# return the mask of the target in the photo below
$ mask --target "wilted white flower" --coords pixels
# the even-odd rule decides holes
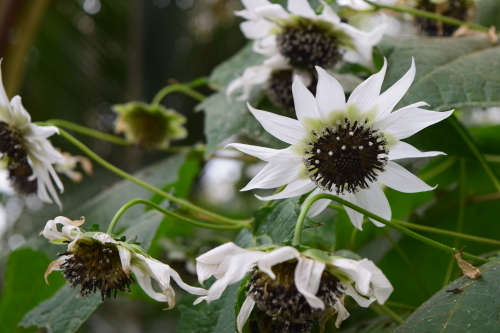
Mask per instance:
[[[62,193],[63,185],[52,165],[62,159],[62,155],[55,149],[47,138],[58,132],[57,128],[53,126],[39,126],[31,123],[31,117],[22,105],[20,96],[15,96],[9,101],[2,82],[0,69],[0,156],[8,160],[9,177],[15,190],[24,194],[30,194],[35,192],[42,201],[50,203],[54,201],[61,207],[57,192],[51,180],[53,180]]]
[[[312,191],[308,198],[320,193],[334,194],[386,219],[391,219],[391,209],[379,183],[405,193],[428,191],[433,189],[393,160],[441,155],[440,151],[422,152],[401,140],[409,137],[424,128],[449,117],[453,111],[441,112],[428,111],[418,107],[428,104],[419,102],[392,112],[394,107],[408,90],[415,76],[415,67],[413,61],[411,68],[398,82],[381,94],[380,92],[387,65],[385,61],[382,70],[369,78],[356,88],[346,102],[344,93],[339,83],[322,69],[317,67],[319,77],[316,98],[297,77],[292,87],[298,120],[255,109],[248,105],[250,110],[267,132],[290,145],[287,149],[279,150],[242,144],[229,145],[243,152],[259,158],[269,163],[241,190],[260,188],[269,189],[289,184],[281,193],[259,199],[272,200],[299,196]],[[326,208],[330,200],[323,199],[314,202],[307,216],[315,216]],[[361,230],[363,215],[349,208],[345,207],[354,226]],[[384,225],[372,219],[377,226]]]
[[[350,315],[344,306],[344,295],[351,296],[359,305],[366,307],[376,300],[382,305],[393,291],[393,287],[379,268],[370,260],[353,260],[331,255],[325,252],[313,249],[305,249],[300,252],[295,248],[288,246],[249,250],[239,247],[232,243],[226,243],[196,258],[200,284],[213,275],[217,279],[210,288],[207,296],[198,298],[197,302],[204,300],[208,302],[218,299],[227,286],[239,282],[250,271],[247,296],[237,317],[237,325],[240,333],[255,304],[261,310],[273,318],[273,325],[280,331],[290,326],[306,328],[313,321],[324,321],[333,310],[337,312],[336,324],[337,328]]]
[[[338,16],[329,5],[323,2],[324,8],[321,14],[316,14],[307,0],[288,0],[287,12],[280,4],[273,4],[266,0],[242,0],[245,9],[235,14],[248,20],[239,25],[246,38],[255,40],[253,46],[254,51],[267,57],[262,65],[254,66],[246,69],[242,76],[231,82],[226,91],[229,96],[238,89],[242,88],[243,92],[237,99],[246,101],[253,86],[267,82],[267,90],[273,103],[281,107],[289,107],[285,101],[291,100],[291,93],[288,92],[290,84],[284,89],[283,84],[291,83],[293,75],[300,75],[307,87],[315,81],[316,77],[313,71],[315,66],[325,67],[331,67],[342,59],[348,62],[360,64],[369,67],[373,67],[372,54],[372,47],[381,40],[386,24],[381,24],[368,33],[359,30],[348,24],[342,22]],[[284,83],[280,84],[281,77]]]
[[[55,170],[59,173],[63,173],[74,182],[77,183],[82,182],[83,176],[81,172],[75,170],[79,164],[85,173],[90,176],[93,175],[93,169],[91,161],[87,158],[82,156],[74,156],[66,152],[62,153],[63,159],[59,161],[55,164]]]
[[[130,275],[131,271],[135,276],[137,282],[150,297],[160,302],[168,302],[170,310],[175,304],[175,293],[170,283],[170,278],[174,279],[178,286],[190,293],[197,295],[207,295],[207,290],[190,286],[184,283],[178,273],[167,265],[150,257],[139,245],[116,239],[110,234],[95,231],[85,232],[79,227],[84,223],[85,219],[73,221],[63,216],[48,221],[42,233],[51,243],[67,245],[67,251],[49,265],[45,274],[45,280],[54,269],[64,271],[64,277],[74,287],[80,286],[80,295],[85,298],[99,289],[103,301],[112,297],[116,298],[117,291],[130,292],[129,286],[135,283],[135,279]],[[161,289],[159,293],[152,288],[151,278],[155,279]],[[63,225],[61,232],[57,228],[57,224]]]

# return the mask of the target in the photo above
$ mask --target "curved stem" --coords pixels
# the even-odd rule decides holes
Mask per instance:
[[[192,88],[207,84],[207,80],[204,78],[200,78],[188,83],[183,83],[185,84],[177,83],[167,86],[163,88],[157,93],[153,99],[152,104],[158,104],[169,94],[173,92],[181,92],[197,100],[202,101],[207,98],[206,96],[192,89]]]
[[[173,217],[187,223],[203,228],[223,230],[238,229],[242,228],[244,226],[234,225],[226,225],[228,226],[215,225],[194,220],[187,218],[172,212],[161,207],[157,205],[150,201],[143,199],[135,199],[130,201],[121,207],[115,215],[110,224],[106,233],[112,234],[115,227],[119,219],[128,209],[137,204],[143,204],[152,208],[170,217]]]
[[[462,137],[481,165],[498,191],[500,192],[500,181],[495,173],[486,160],[483,154],[479,150],[475,144],[472,139],[462,126],[454,115],[448,118],[449,120]]]
[[[470,29],[487,33],[489,32],[489,28],[473,23],[469,22],[465,22],[451,17],[441,15],[430,12],[408,7],[396,6],[385,5],[367,0],[364,0],[365,2],[378,9],[387,9],[399,12],[403,12],[411,14],[416,16],[425,17],[434,20],[442,22],[447,24],[459,26],[465,26]]]
[[[480,243],[492,245],[500,247],[500,241],[498,240],[491,239],[465,234],[447,230],[431,227],[421,225],[413,223],[395,219],[391,219],[391,221],[409,229],[418,230],[438,234],[464,239]],[[327,208],[333,209],[339,211],[346,211],[343,207],[339,205],[330,204]]]
[[[47,121],[47,123],[50,123],[58,127],[61,127],[69,129],[82,134],[113,143],[126,146],[131,145],[128,141],[121,137],[106,133],[96,130],[64,120],[58,119],[52,119]]]
[[[171,201],[181,205],[188,209],[210,218],[217,223],[239,225],[246,225],[252,222],[254,219],[244,220],[236,220],[224,217],[195,205],[185,200],[178,198],[147,183],[114,166],[100,157],[78,140],[65,131],[60,128],[60,134],[67,140],[81,150],[96,162],[123,178],[128,180],[157,194],[163,196]]]
[[[459,250],[447,246],[405,228],[394,222],[387,220],[364,209],[348,201],[333,195],[324,193],[316,195],[307,201],[304,205],[296,225],[293,241],[293,245],[297,245],[300,244],[300,238],[303,221],[309,209],[314,202],[321,199],[328,199],[337,202],[362,214],[366,216],[382,223],[411,237],[428,245],[436,248],[452,255],[456,253]],[[463,252],[463,258],[467,260],[473,260],[482,263],[488,262],[488,260],[469,254]]]

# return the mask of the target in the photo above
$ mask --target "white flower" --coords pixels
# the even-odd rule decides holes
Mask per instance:
[[[36,191],[38,196],[42,201],[50,203],[54,201],[61,207],[57,192],[51,180],[53,180],[62,193],[63,186],[52,165],[62,159],[62,155],[55,149],[47,138],[58,132],[57,128],[53,126],[39,126],[31,123],[31,117],[22,105],[20,96],[15,96],[9,101],[1,79],[0,80],[0,156],[8,158],[9,177],[17,191],[28,194]]]
[[[337,3],[341,6],[347,6],[353,9],[358,10],[365,10],[374,8],[363,0],[337,0]],[[377,3],[384,5],[391,5],[395,4],[398,0],[372,0],[372,2]]]
[[[368,67],[373,67],[372,54],[372,47],[380,41],[386,26],[385,22],[368,33],[361,31],[346,23],[342,23],[336,13],[326,3],[321,14],[317,15],[306,0],[288,0],[288,12],[280,5],[271,3],[266,0],[243,0],[246,9],[235,13],[248,20],[241,23],[241,30],[248,39],[254,39],[253,51],[267,57],[261,65],[253,66],[246,69],[242,75],[231,82],[228,86],[226,92],[228,97],[241,88],[242,92],[237,100],[247,100],[254,85],[262,84],[270,80],[273,72],[280,71],[288,71],[291,82],[293,76],[299,75],[306,86],[313,82],[315,74],[311,72],[314,66],[331,67],[342,57],[349,62],[362,64]],[[345,75],[334,75],[340,80],[344,88],[349,86],[352,76],[345,78]]]
[[[85,219],[74,221],[60,215],[53,220],[49,220],[41,234],[51,242],[57,244],[68,244],[67,252],[62,254],[60,258],[49,265],[45,274],[45,280],[53,270],[63,270],[65,278],[75,287],[81,285],[80,293],[83,298],[99,289],[103,300],[109,299],[116,296],[117,291],[128,292],[130,285],[135,282],[130,273],[134,274],[138,283],[150,297],[160,302],[168,302],[170,310],[175,304],[175,293],[170,283],[170,278],[174,279],[178,286],[190,293],[197,295],[206,295],[207,291],[201,288],[192,287],[184,283],[178,273],[167,265],[150,257],[141,247],[135,244],[117,240],[107,233],[97,232],[84,232],[80,228]],[[152,286],[151,278],[155,279],[161,288],[161,292],[155,291]],[[57,228],[58,224],[64,225],[60,232]]]
[[[247,296],[237,317],[237,325],[240,333],[255,304],[273,318],[273,321],[287,320],[300,323],[318,319],[318,315],[331,308],[338,312],[336,323],[337,328],[349,315],[343,304],[345,294],[353,297],[360,306],[366,307],[376,300],[382,305],[393,291],[393,287],[382,272],[370,260],[364,259],[359,261],[332,256],[322,251],[310,249],[301,253],[296,248],[288,246],[270,248],[266,250],[247,250],[239,247],[232,243],[227,243],[208,252],[197,258],[197,268],[200,284],[212,275],[218,279],[210,288],[207,296],[200,297],[195,304],[204,300],[208,302],[218,299],[227,286],[239,282],[250,271],[252,271]]]
[[[74,182],[78,183],[82,181],[83,177],[82,173],[75,170],[80,163],[82,169],[84,170],[87,175],[92,176],[93,174],[93,169],[91,161],[87,158],[82,156],[73,156],[66,152],[62,153],[63,159],[59,161],[55,164],[55,170],[59,173],[63,173]]]
[[[320,193],[334,194],[386,219],[391,219],[391,209],[379,183],[405,193],[428,191],[434,189],[392,160],[442,155],[442,151],[422,152],[401,140],[407,138],[421,130],[450,116],[453,111],[441,112],[428,111],[418,107],[428,105],[422,101],[391,112],[409,88],[415,76],[415,67],[413,61],[411,69],[397,82],[380,95],[380,91],[386,71],[386,62],[380,72],[370,77],[355,89],[347,101],[339,83],[322,69],[317,67],[319,78],[316,99],[299,79],[295,78],[292,89],[298,120],[255,109],[248,105],[251,112],[268,132],[279,139],[290,144],[288,148],[279,150],[242,144],[228,145],[243,152],[259,158],[269,163],[241,190],[260,188],[269,189],[289,184],[281,193],[259,199],[272,200],[299,196],[312,191],[308,198]],[[314,202],[307,216],[315,216],[326,208],[330,200],[324,199]],[[362,214],[346,207],[347,212],[354,226],[362,230]],[[378,221],[372,220],[378,226],[383,226]]]

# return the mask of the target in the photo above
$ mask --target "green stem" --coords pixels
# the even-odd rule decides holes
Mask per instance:
[[[399,324],[401,324],[405,321],[402,318],[391,309],[385,305],[383,305],[379,304],[375,302],[370,305],[370,308],[378,314],[381,315],[385,314],[392,318],[393,320]]]
[[[469,235],[447,230],[432,227],[424,226],[417,224],[403,221],[395,219],[391,219],[391,221],[409,229],[419,230],[436,234],[444,235],[472,241],[480,243],[492,245],[500,247],[500,241],[498,240],[491,239]],[[340,211],[346,211],[343,207],[339,205],[330,204],[328,207],[335,210]]]
[[[460,167],[459,190],[459,207],[457,227],[456,231],[460,233],[462,230],[465,212],[466,196],[466,161],[462,158],[460,161]],[[443,284],[444,287],[450,282],[454,266],[455,268],[455,258],[451,257],[449,261]],[[459,245],[459,238],[455,238],[454,245],[456,249]]]
[[[122,206],[115,215],[110,224],[107,231],[108,234],[112,234],[117,223],[119,219],[128,209],[137,204],[143,204],[152,208],[168,216],[193,225],[204,228],[213,229],[223,230],[236,229],[242,228],[244,226],[232,225],[223,226],[219,225],[215,225],[194,220],[187,218],[172,212],[161,207],[157,205],[150,201],[143,199],[134,199]]]
[[[424,17],[451,25],[461,26],[465,26],[470,29],[488,33],[490,28],[470,22],[466,22],[446,16],[441,15],[430,12],[408,7],[395,6],[385,5],[367,0],[364,0],[365,2],[378,9],[387,9],[399,12],[408,13],[417,16]]]
[[[408,266],[412,272],[413,275],[422,289],[427,295],[430,298],[431,294],[427,288],[420,275],[418,271],[406,254],[401,248],[399,245],[391,236],[385,229],[381,228],[381,230],[384,235],[389,241],[399,254]],[[453,257],[450,258],[454,259]]]
[[[448,118],[457,131],[462,137],[481,165],[498,191],[500,192],[500,181],[486,160],[483,154],[479,150],[471,138],[463,127],[458,121],[454,114]]]
[[[106,133],[96,130],[64,120],[56,119],[53,119],[46,121],[58,127],[61,127],[72,130],[79,133],[96,138],[102,140],[117,144],[127,146],[131,144],[128,141],[121,137]]]
[[[168,95],[173,92],[181,92],[199,101],[202,101],[206,99],[206,96],[192,89],[192,88],[207,84],[207,80],[204,78],[200,78],[188,83],[183,84],[179,83],[169,85],[163,88],[157,93],[153,99],[152,104],[157,105]]]
[[[321,199],[328,199],[337,202],[362,214],[386,225],[430,246],[434,247],[452,255],[456,253],[459,250],[447,246],[405,228],[394,222],[387,220],[364,209],[348,201],[333,195],[324,193],[321,193],[306,201],[299,216],[296,226],[293,241],[293,245],[298,245],[300,242],[301,232],[303,221],[309,209],[314,202]],[[467,260],[473,260],[482,263],[488,262],[488,260],[469,254],[463,252],[463,258]]]
[[[251,223],[254,219],[246,220],[236,220],[224,217],[195,205],[185,200],[178,198],[147,183],[114,166],[100,157],[78,140],[65,131],[60,128],[60,134],[67,140],[81,150],[96,162],[119,176],[147,189],[168,199],[171,201],[181,205],[188,209],[210,218],[215,222],[225,224],[230,224],[243,226]]]
[[[386,301],[385,304],[392,307],[395,307],[403,309],[411,310],[413,311],[417,309],[417,307],[415,306],[390,301]]]

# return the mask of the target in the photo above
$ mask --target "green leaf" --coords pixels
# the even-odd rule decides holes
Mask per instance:
[[[500,261],[495,261],[479,267],[483,275],[474,281],[466,276],[461,277],[442,289],[420,307],[398,328],[393,332],[493,332],[500,332],[500,326],[499,316],[500,306],[497,298],[500,293]]]
[[[46,255],[40,252],[25,248],[14,251],[10,254],[7,263],[5,274],[5,282],[0,304],[0,320],[3,332],[14,332],[18,323],[26,312],[30,310],[42,301],[55,293],[65,282],[61,275],[50,279],[50,285],[47,286],[43,277],[46,270],[51,261]]]
[[[26,314],[21,323],[25,327],[35,326],[40,328],[45,327],[49,333],[54,332],[76,332],[81,325],[87,320],[101,302],[101,296],[98,294],[92,294],[88,298],[83,299],[75,294],[77,293],[66,284],[53,296],[49,299],[43,302],[33,310]]]
[[[500,56],[500,47],[491,45],[487,38],[459,38],[437,39],[423,38],[419,39],[401,38],[386,38],[379,46],[382,54],[387,58],[389,66],[384,85],[384,90],[396,82],[410,67],[412,55],[415,59],[417,71],[414,82],[396,108],[422,101],[427,102],[432,110],[446,110],[469,107],[485,107],[498,106],[500,102],[500,68],[495,62]],[[424,150],[440,150],[449,154],[469,158],[474,157],[463,139],[453,127],[448,119],[437,124],[431,126],[410,138],[409,142]]]
[[[98,232],[100,228],[98,224],[94,223],[89,230],[91,232]]]
[[[26,327],[34,326],[47,329],[49,333],[70,332],[75,332],[101,303],[101,295],[93,295],[84,300],[80,298],[76,291],[65,285],[53,296],[36,307],[25,315],[20,324]],[[151,197],[151,192],[128,181],[122,181],[65,214],[71,217],[85,215],[87,222],[96,222],[103,226],[108,225],[115,213],[122,205],[135,198],[147,198]],[[129,239],[137,238],[143,248],[147,250],[156,234],[159,225],[164,218],[163,214],[156,211],[145,212],[145,206],[137,205],[127,211],[120,219],[117,226],[118,237]],[[177,182],[179,168],[183,165],[186,155],[178,154],[137,172],[135,176],[153,185],[160,187],[166,184]],[[40,248],[49,253],[65,248],[52,245],[45,241]],[[26,289],[38,291],[47,287],[38,287],[28,284]],[[39,273],[40,278],[43,282],[43,273]],[[10,288],[8,283],[5,288]],[[132,288],[140,288],[138,285]],[[44,267],[44,272],[48,263]]]

